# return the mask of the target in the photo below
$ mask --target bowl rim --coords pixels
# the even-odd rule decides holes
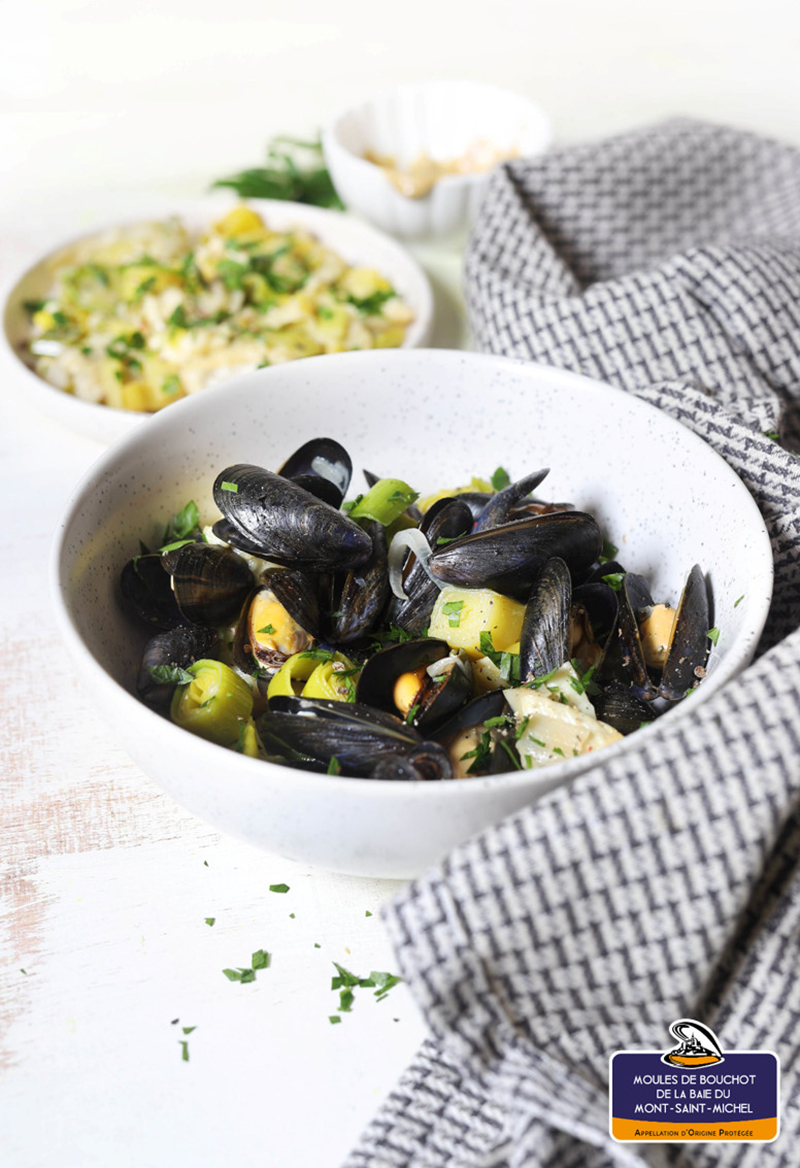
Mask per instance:
[[[739,633],[740,654],[722,662],[698,693],[703,696],[691,708],[699,708],[749,664],[768,615],[774,577],[774,561],[769,533],[756,502],[736,472],[703,438],[654,405],[600,380],[549,365],[498,355],[446,349],[359,350],[329,356],[343,365],[389,359],[400,363],[431,359],[460,366],[466,361],[516,369],[539,371],[561,385],[597,395],[619,394],[634,414],[656,418],[705,457],[711,457],[750,517],[758,536],[756,553],[764,571],[764,592],[748,594],[749,619]],[[104,669],[84,643],[66,603],[66,544],[69,527],[85,503],[96,493],[111,466],[132,453],[144,438],[145,430],[135,429],[104,451],[85,473],[73,489],[59,519],[51,546],[48,573],[58,628],[74,659],[79,659],[101,686],[111,685],[114,695],[122,698],[133,719],[143,719],[142,727],[169,724],[176,735],[187,733],[149,708]],[[243,767],[242,776],[255,777],[269,766],[272,782],[298,782],[298,775],[313,786],[323,781],[327,790],[344,794],[368,789],[370,797],[382,800],[405,799],[410,788],[418,798],[459,798],[462,781],[405,783],[349,776],[336,776],[270,763],[228,751],[228,766]],[[588,764],[586,754],[541,768],[517,770],[469,779],[469,789],[499,790],[540,784],[549,790],[553,773],[558,773],[558,787],[597,766],[597,759]],[[683,714],[683,703],[659,716],[655,722],[602,749],[600,763],[615,761],[644,742],[642,735],[654,736]],[[279,376],[284,366],[274,366],[241,375],[198,396],[208,404],[236,383]],[[195,737],[194,747],[209,754],[209,774],[223,747]],[[173,403],[171,417],[175,418],[179,409],[192,414],[198,395]]]
[[[19,286],[29,276],[68,248],[106,232],[174,216],[183,219],[204,219],[209,223],[232,207],[244,203],[263,209],[265,217],[276,212],[279,218],[299,214],[298,226],[315,233],[314,224],[333,224],[340,215],[354,236],[363,239],[367,248],[375,245],[394,253],[399,264],[404,264],[420,295],[420,303],[401,347],[406,349],[419,348],[429,344],[434,324],[435,303],[430,279],[418,261],[403,243],[386,232],[348,212],[285,200],[251,198],[243,199],[227,191],[193,198],[160,196],[147,196],[147,212],[137,217],[104,219],[90,229],[64,239],[11,273],[0,289],[0,347],[6,367],[25,380],[26,397],[32,398],[37,408],[78,432],[92,434],[102,431],[114,441],[157,415],[86,401],[52,385],[27,365],[16,350],[9,333],[9,316],[16,306]],[[242,373],[220,383],[223,388]],[[176,402],[164,408],[173,409]],[[7,392],[14,393],[9,383]]]
[[[465,77],[450,79],[430,79],[418,82],[405,82],[390,86],[385,86],[338,110],[327,122],[323,128],[321,136],[324,151],[328,148],[339,151],[355,164],[361,174],[373,174],[380,169],[376,164],[355,153],[339,137],[342,120],[373,104],[391,100],[399,94],[443,90],[450,87],[467,89],[512,99],[530,111],[537,123],[542,140],[537,152],[542,153],[550,147],[553,139],[552,122],[544,107],[532,98],[491,82],[482,82]],[[489,178],[490,171],[473,173],[442,175],[428,194],[421,199],[410,199],[396,190],[389,182],[388,187],[395,196],[407,203],[418,203],[429,197],[440,187],[453,189],[473,185]]]

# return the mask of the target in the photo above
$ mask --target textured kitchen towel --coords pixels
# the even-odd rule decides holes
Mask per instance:
[[[475,335],[484,348],[591,372],[667,410],[706,439],[739,473],[760,507],[771,533],[776,569],[775,595],[757,662],[686,720],[650,729],[640,754],[612,759],[461,846],[396,900],[385,915],[401,969],[430,1026],[430,1037],[347,1161],[348,1168],[600,1168],[607,1165],[797,1165],[800,1142],[800,639],[800,463],[763,432],[794,434],[800,371],[800,154],[788,147],[729,130],[682,121],[498,170],[469,248],[466,291]],[[773,1144],[618,1145],[608,1137],[607,1057],[617,1048],[663,1048],[670,1022],[687,1015],[711,1025],[729,1049],[776,1049],[782,1060],[782,1133]]]

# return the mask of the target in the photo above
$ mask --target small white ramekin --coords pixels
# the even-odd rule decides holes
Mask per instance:
[[[387,232],[409,240],[444,236],[464,228],[473,220],[486,189],[489,173],[444,176],[425,197],[414,199],[399,194],[382,168],[364,159],[367,150],[380,157],[392,157],[401,168],[410,165],[423,153],[441,162],[458,158],[478,141],[488,141],[499,150],[526,157],[543,152],[551,140],[550,122],[541,107],[527,98],[494,86],[467,81],[435,81],[398,86],[373,96],[339,113],[322,132],[325,158],[334,183],[345,204]]]

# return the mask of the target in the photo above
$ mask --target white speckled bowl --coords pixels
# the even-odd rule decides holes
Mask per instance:
[[[110,228],[133,224],[133,218],[123,223],[105,223],[81,237],[76,237],[39,259],[14,281],[6,296],[0,350],[5,349],[4,392],[21,396],[31,409],[68,428],[107,444],[147,423],[152,415],[86,402],[56,388],[37,375],[21,358],[22,342],[27,334],[28,320],[22,303],[41,298],[51,286],[53,265],[62,251],[82,238],[100,235]],[[433,325],[433,295],[427,276],[407,250],[391,238],[348,215],[311,206],[272,200],[250,199],[246,202],[262,215],[268,226],[280,231],[299,227],[313,234],[352,265],[373,267],[386,276],[415,312],[415,318],[406,333],[403,348],[419,347],[430,343]],[[205,199],[164,201],[144,200],[141,221],[165,219],[176,215],[193,230],[199,230],[221,218],[242,200],[232,194],[221,192]]]
[[[543,152],[551,140],[550,122],[541,107],[527,98],[492,85],[470,81],[439,81],[397,86],[377,94],[339,113],[323,131],[324,156],[337,190],[346,205],[386,231],[402,238],[416,239],[442,237],[466,227],[473,220],[488,185],[489,173],[445,176],[426,196],[415,200],[398,193],[381,168],[362,157],[368,150],[380,157],[393,157],[399,166],[407,167],[423,153],[441,162],[462,156],[478,140],[488,141],[498,149],[526,157]]]
[[[678,422],[620,391],[569,372],[461,351],[394,351],[344,354],[265,369],[176,404],[107,452],[79,486],[67,510],[53,549],[53,592],[62,630],[86,688],[131,756],[179,802],[221,829],[288,857],[348,872],[385,876],[415,875],[457,842],[595,764],[598,755],[580,757],[545,769],[449,783],[396,783],[319,775],[252,760],[192,736],[155,714],[132,695],[141,649],[148,634],[120,607],[117,582],[122,564],[191,497],[207,519],[214,516],[211,485],[219,470],[236,461],[275,467],[306,439],[327,433],[347,445],[356,467],[403,477],[424,493],[505,467],[516,477],[543,465],[553,468],[539,496],[570,500],[595,514],[628,568],[647,575],[655,597],[676,602],[690,566],[701,563],[713,595],[713,621],[722,631],[705,680],[694,696],[665,715],[669,719],[691,718],[695,710],[751,659],[767,614],[773,582],[770,542],[755,503],[736,475],[707,445]],[[638,749],[654,731],[646,728],[603,751],[603,758]]]

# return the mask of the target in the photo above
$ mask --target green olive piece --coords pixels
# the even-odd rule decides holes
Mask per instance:
[[[199,659],[187,669],[193,676],[193,681],[177,687],[171,705],[171,719],[178,725],[206,739],[224,746],[232,746],[239,740],[242,724],[250,718],[253,705],[252,693],[248,684],[222,662],[208,659]]]

